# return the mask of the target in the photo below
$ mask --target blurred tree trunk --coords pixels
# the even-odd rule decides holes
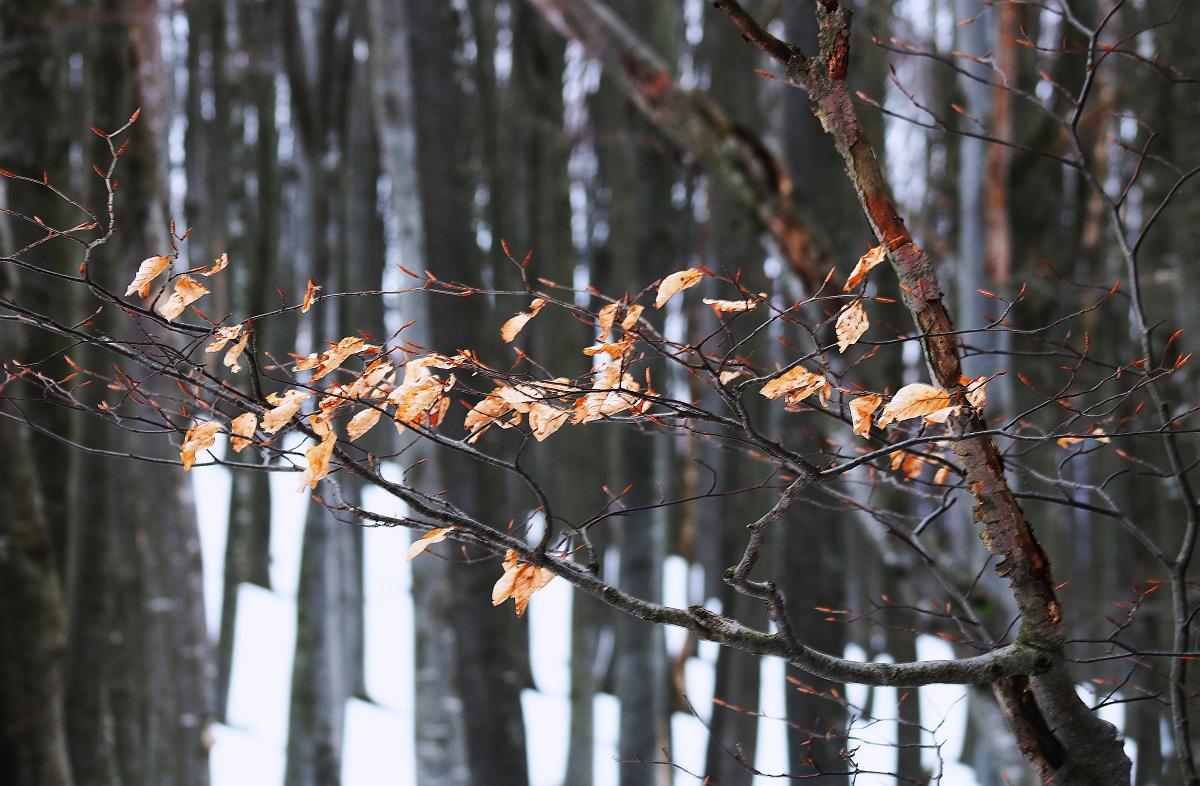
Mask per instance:
[[[8,417],[0,420],[0,453],[6,468],[0,475],[0,499],[7,501],[0,513],[0,691],[0,770],[13,786],[68,786],[72,783],[64,725],[64,667],[66,640],[66,608],[62,584],[65,549],[70,457],[64,445],[34,434]],[[6,110],[0,118],[0,166],[9,171],[32,175],[45,171],[59,185],[69,182],[67,105],[65,101],[67,42],[61,32],[63,9],[58,3],[40,0],[0,5],[0,44],[8,53],[0,78],[0,93],[6,97]],[[51,279],[26,274],[19,281],[16,266],[0,266],[0,292],[27,305],[66,317],[72,311]],[[5,208],[41,216],[53,226],[76,223],[78,214],[68,215],[61,200],[44,190],[25,187],[14,192],[7,180],[0,189],[0,200]],[[50,357],[62,344],[37,331],[24,331],[12,322],[0,323],[0,358],[3,362],[28,356]],[[42,235],[41,231],[5,216],[0,221],[0,254],[8,255]],[[22,411],[55,433],[69,433],[73,417],[63,409],[38,407],[31,400]],[[71,270],[71,249],[61,242],[40,248],[39,263],[62,273]],[[9,417],[21,414],[7,407],[2,414]]]
[[[609,194],[598,214],[589,242],[594,245],[592,280],[601,291],[622,292],[633,282],[651,281],[686,266],[681,217],[672,205],[671,190],[680,175],[677,164],[656,147],[662,142],[657,132],[641,115],[609,73],[603,73],[599,91],[593,100],[599,185]],[[665,769],[636,763],[638,759],[655,760],[669,744],[669,675],[663,631],[637,618],[621,615],[616,618],[613,683],[620,706],[618,753],[621,786],[650,786],[668,781],[671,774]],[[662,566],[667,544],[667,511],[656,508],[607,519],[601,526],[611,530],[619,555],[618,586],[636,597],[662,602]],[[669,446],[663,439],[646,444],[645,437],[619,428],[605,432],[610,496],[629,488],[613,505],[614,509],[652,507],[660,498],[659,482],[666,484]],[[632,27],[642,32],[650,46],[670,60],[677,47],[678,11],[672,4],[612,3],[613,10]]]
[[[379,132],[384,169],[390,181],[390,207],[395,223],[394,241],[402,264],[414,271],[426,267],[424,206],[419,193],[421,178],[417,120],[418,92],[411,40],[418,35],[411,27],[409,5],[388,0],[370,0],[371,58],[374,114]],[[452,592],[449,561],[440,559],[415,560],[412,565],[414,614],[415,715],[422,720],[415,727],[417,781],[422,786],[465,786],[471,782],[466,753],[461,701],[456,680],[458,654],[451,620]],[[417,320],[405,333],[406,339],[423,346],[433,346],[428,299],[420,292],[398,295],[397,312],[402,323]],[[427,461],[406,472],[406,481],[434,492],[444,487],[432,470],[432,451],[419,442],[413,449]]]
[[[305,524],[297,605],[297,636],[293,675],[285,783],[289,786],[324,786],[340,783],[346,700],[363,690],[362,534],[358,528],[337,518],[323,505],[310,503]],[[299,144],[302,192],[306,211],[310,277],[330,293],[338,290],[349,266],[366,262],[345,257],[350,190],[366,188],[373,195],[375,183],[349,182],[350,116],[370,115],[365,93],[353,90],[356,61],[353,53],[356,37],[366,34],[364,3],[326,0],[316,4],[281,3],[284,63],[290,87],[293,124]],[[329,299],[317,304],[309,316],[315,348],[342,337],[343,300]]]
[[[75,502],[68,543],[67,580],[69,607],[67,726],[74,775],[79,784],[162,782],[203,785],[208,783],[208,728],[212,705],[209,647],[205,628],[197,529],[189,482],[177,467],[84,458],[74,494]],[[158,4],[152,2],[104,2],[90,7],[95,15],[81,42],[87,121],[106,130],[122,126],[140,105],[142,114],[130,133],[132,144],[122,159],[116,209],[120,230],[97,255],[94,270],[104,285],[114,289],[124,285],[133,261],[168,250],[165,200],[166,118],[170,108],[164,81]],[[91,421],[81,424],[79,440],[113,449],[176,458],[166,440],[149,443]],[[83,165],[106,159],[94,140],[83,148]],[[104,197],[89,189],[87,202],[101,204]],[[110,322],[107,329],[128,330],[126,326]],[[95,177],[83,182],[94,189]]]

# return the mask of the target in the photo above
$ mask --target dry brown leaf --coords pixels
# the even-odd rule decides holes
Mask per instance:
[[[760,390],[760,394],[770,399],[774,399],[787,394],[786,404],[794,405],[799,403],[814,393],[818,393],[823,404],[833,388],[824,374],[810,372],[802,366],[797,366],[767,384]]]
[[[844,353],[847,348],[856,343],[869,327],[870,323],[860,298],[842,309],[837,318],[836,329],[839,351]]]
[[[754,309],[757,305],[759,301],[755,299],[739,300],[725,300],[705,298],[701,301],[706,305],[712,307],[717,317],[720,318],[726,313],[739,313]]]
[[[632,305],[628,307],[626,315],[621,323],[621,327],[625,330],[630,330],[636,325],[644,309],[643,305]]]
[[[211,268],[199,270],[200,274],[201,275],[209,277],[226,268],[229,262],[227,253],[223,253],[219,258],[215,260],[214,264]]]
[[[359,412],[351,419],[347,425],[347,433],[351,441],[355,440],[371,429],[377,422],[381,415],[381,410],[374,408],[368,408]]]
[[[851,273],[844,287],[844,291],[849,291],[859,284],[870,270],[885,261],[885,252],[883,246],[876,246],[860,258]]]
[[[933,483],[936,485],[940,485],[945,481],[949,474],[950,470],[948,466],[942,465],[937,471],[933,479]]]
[[[913,383],[900,388],[884,409],[880,417],[879,426],[884,427],[894,421],[901,421],[929,415],[950,406],[951,400],[948,392],[940,388],[922,383]]]
[[[248,412],[234,419],[231,424],[232,439],[230,444],[236,454],[250,444],[257,427],[257,417],[253,412]]]
[[[321,355],[316,371],[311,378],[314,383],[338,368],[351,356],[369,349],[362,338],[356,337],[347,337],[339,341],[337,345]],[[296,369],[301,371],[301,365],[306,367],[313,357],[310,357],[298,364]]]
[[[523,328],[525,324],[537,314],[545,304],[545,299],[538,298],[532,301],[529,312],[523,312],[519,313],[510,319],[502,326],[501,333],[502,340],[507,343],[511,343]]]
[[[238,362],[246,347],[250,334],[248,330],[238,342],[229,348],[224,357],[223,361],[223,365],[230,368],[233,373],[238,373],[242,369]]]
[[[601,330],[600,339],[601,342],[606,341],[611,331],[619,306],[618,302],[604,306],[600,311],[598,315],[598,322]]]
[[[275,396],[268,397],[268,401],[276,405],[273,409],[269,410],[264,414],[261,425],[263,431],[270,433],[275,433],[289,423],[299,410],[301,402],[311,397],[311,393],[301,390],[294,389],[289,391],[282,397]]]
[[[205,353],[214,353],[219,351],[224,348],[229,341],[234,339],[242,332],[243,324],[238,324],[233,326],[218,328],[214,334],[214,341],[205,348]]]
[[[179,277],[175,282],[173,295],[159,309],[159,313],[169,321],[176,319],[184,310],[187,306],[210,291],[191,277],[185,275]]]
[[[872,394],[852,400],[849,405],[851,411],[853,434],[861,436],[870,436],[871,416],[882,402],[882,397],[878,394]]]
[[[423,552],[431,545],[445,540],[453,527],[435,529],[427,533],[421,538],[415,541],[411,544],[406,557],[406,561],[410,561]]]
[[[528,416],[529,424],[533,434],[538,441],[542,441],[552,434],[567,422],[571,414],[570,410],[562,410],[545,403],[538,402],[530,405]]]
[[[305,454],[308,466],[302,476],[302,481],[299,490],[309,487],[315,489],[318,482],[328,475],[332,453],[337,442],[336,434],[331,430],[324,434],[321,442],[308,448]]]
[[[623,391],[640,392],[640,385],[628,374],[622,374],[620,360],[614,360],[603,364],[595,371],[592,392],[577,400],[571,418],[572,424],[583,424],[615,414],[639,405],[644,399],[615,391]]]
[[[322,288],[316,285],[310,276],[307,280],[306,290],[301,308],[302,313],[307,313],[311,306],[318,296]]]
[[[153,280],[169,266],[171,261],[167,256],[158,255],[148,258],[141,263],[135,276],[125,292],[126,298],[136,292],[145,300],[149,295]]]
[[[736,370],[727,370],[719,373],[719,379],[722,384],[727,384],[741,375],[741,372]]]
[[[212,447],[215,443],[215,438],[220,429],[220,424],[216,421],[197,422],[188,430],[181,448],[181,458],[185,471],[189,471],[195,462],[195,452]]]
[[[332,420],[335,408],[322,408],[308,416],[309,423],[315,434],[319,437],[323,439],[330,435],[333,431]]]
[[[473,443],[489,428],[493,425],[498,425],[502,428],[509,428],[511,419],[505,420],[509,412],[513,411],[513,405],[498,393],[493,393],[481,400],[468,412],[464,421],[464,427],[470,434],[468,442]],[[516,413],[518,422],[520,417],[520,412]]]
[[[704,274],[694,268],[669,274],[660,284],[657,293],[655,304],[655,308],[659,309],[664,305],[677,293],[693,286],[700,281]]]
[[[445,393],[453,387],[455,379],[452,374],[448,380],[442,380],[427,370],[428,363],[417,367],[410,372],[406,370],[406,381],[389,393],[388,402],[398,407],[393,417],[398,431],[402,431],[403,426],[419,427],[427,422],[431,428],[439,424],[449,405],[449,399],[445,398]],[[412,380],[407,379],[412,372]]]
[[[517,552],[509,549],[504,564],[505,572],[493,587],[492,598],[493,605],[499,605],[510,597],[514,599],[518,616],[523,615],[532,594],[547,585],[556,575],[544,568],[527,563],[520,563]]]
[[[965,383],[966,391],[965,397],[970,405],[978,412],[982,412],[986,405],[986,385],[989,379],[985,376],[979,376]]]
[[[590,356],[606,353],[615,359],[624,358],[633,348],[635,341],[635,336],[627,332],[621,341],[612,343],[603,343],[582,349],[583,354]]]
[[[952,416],[957,416],[961,410],[961,405],[953,405],[938,410],[923,417],[924,422],[928,424],[940,424],[945,423],[948,418]]]

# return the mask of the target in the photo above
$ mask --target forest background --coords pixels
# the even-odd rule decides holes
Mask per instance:
[[[186,226],[182,268],[230,263],[212,282],[207,314],[259,314],[302,302],[308,292],[386,294],[318,299],[307,317],[263,322],[254,337],[260,352],[305,357],[335,336],[404,334],[415,346],[475,350],[504,364],[517,357],[499,330],[528,300],[482,295],[462,299],[409,291],[412,270],[485,290],[520,289],[524,253],[533,275],[569,287],[565,299],[586,310],[690,267],[719,272],[772,302],[794,303],[837,281],[877,242],[834,148],[800,90],[720,12],[699,0],[8,0],[0,5],[0,169],[51,183],[86,205],[105,202],[106,136],[139,111],[117,173],[116,233],[95,257],[118,290],[142,259],[168,253]],[[890,781],[1034,782],[989,691],[856,690],[630,617],[554,581],[522,617],[487,602],[501,566],[448,542],[404,566],[405,530],[364,531],[359,520],[295,493],[295,476],[177,466],[178,446],[98,422],[66,407],[1,407],[0,583],[2,756],[20,784],[142,784],[403,782],[411,771],[422,786],[538,783],[763,783],[754,764],[843,784],[854,765]],[[1188,333],[1195,328],[1197,201],[1186,193],[1160,215],[1153,208],[1176,180],[1146,163],[1195,164],[1200,7],[1161,0],[1120,3],[984,3],[975,0],[859,0],[848,79],[910,232],[935,260],[959,329],[981,329],[1002,315],[1031,333],[1068,319],[1119,368],[1140,356],[1136,331],[1099,309],[1125,272],[1112,232],[1053,124],[987,82],[998,68],[1031,100],[1049,107],[1081,81],[1068,11],[1134,54],[1099,80],[1082,128],[1090,168],[1120,200],[1126,226],[1158,221],[1139,278],[1154,317]],[[721,610],[766,630],[767,610],[721,579],[743,556],[746,527],[774,494],[746,456],[679,435],[657,440],[592,423],[562,432],[530,460],[568,520],[625,507],[592,531],[605,579],[640,598]],[[810,645],[867,661],[951,657],[950,610],[926,568],[966,554],[987,613],[993,577],[966,504],[904,491],[906,463],[873,500],[815,494],[787,513],[768,561]],[[1110,642],[1115,627],[1146,652],[1172,649],[1170,615],[1152,608],[1130,623],[1160,573],[1087,492],[1074,487],[1062,500],[1026,495],[1061,588],[1072,640]],[[1074,671],[1088,698],[1125,729],[1137,784],[1174,783],[1172,722],[1158,687],[1100,658]],[[1165,498],[1127,468],[1159,460],[1152,447],[1104,439],[1057,473],[1081,485],[1111,475],[1112,508],[1136,510],[1153,540],[1170,538]],[[1053,352],[1016,352],[1005,331],[979,334],[973,373],[1011,372],[990,382],[989,418],[1017,415],[1062,361]],[[514,345],[549,368],[585,373],[596,328],[548,307]],[[530,522],[513,479],[464,468],[459,457],[435,466],[426,482],[466,494],[468,507]],[[0,288],[72,324],[95,318],[90,300],[7,264]],[[696,342],[723,323],[699,297],[729,297],[710,281],[666,304],[664,334]],[[745,2],[771,33],[805,47],[816,44],[813,2]],[[75,223],[62,199],[14,179],[0,179],[0,206],[57,226]],[[0,358],[49,358],[67,375],[62,341],[0,321]],[[890,388],[926,379],[918,343],[901,341],[876,361]],[[0,225],[0,251],[11,256],[43,232],[14,215]],[[395,457],[396,476],[428,457],[375,433],[370,449]],[[79,250],[50,243],[33,251],[43,269],[74,271]],[[937,546],[903,542],[889,517],[937,527]],[[822,428],[777,412],[777,429],[819,444]],[[404,775],[362,771],[387,750],[405,752]],[[385,505],[347,478],[339,493],[379,512]],[[704,391],[682,378],[675,399],[701,401]],[[871,292],[897,301],[901,288],[880,276]],[[1178,367],[1172,390],[1196,389],[1189,367]],[[881,322],[903,337],[906,315],[898,308]],[[253,703],[269,699],[281,706],[265,721]]]

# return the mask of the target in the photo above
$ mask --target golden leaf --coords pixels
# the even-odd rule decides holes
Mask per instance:
[[[406,561],[410,561],[423,552],[431,545],[445,540],[453,527],[435,529],[427,533],[421,538],[411,544],[406,557]]]
[[[187,432],[181,448],[181,458],[185,471],[189,471],[195,462],[195,452],[212,447],[215,443],[215,438],[220,429],[220,423],[212,420],[199,423],[195,423]]]
[[[847,348],[857,342],[860,337],[866,332],[870,325],[867,315],[860,298],[851,304],[843,308],[836,321],[836,329],[839,351],[844,353]]]
[[[305,454],[308,466],[302,476],[302,483],[298,489],[302,490],[307,487],[315,489],[318,482],[328,475],[331,456],[337,441],[336,434],[331,430],[323,436],[321,442],[308,448]]]
[[[377,422],[381,415],[381,410],[374,408],[368,408],[359,412],[351,419],[347,425],[347,433],[351,441],[355,440],[371,429]]]
[[[224,252],[215,262],[211,268],[199,270],[200,275],[210,277],[228,266],[228,255]]]
[[[223,365],[230,368],[233,373],[240,373],[241,367],[238,361],[244,351],[250,334],[248,330],[238,342],[229,348],[224,357],[223,361]]]
[[[782,395],[787,394],[786,404],[795,405],[815,393],[819,393],[822,404],[831,392],[831,386],[827,378],[823,374],[811,372],[801,366],[797,366],[767,384],[760,390],[760,394],[770,399],[774,399]]]
[[[507,321],[502,327],[501,332],[501,336],[504,342],[509,343],[513,341],[523,328],[525,324],[537,314],[545,304],[545,299],[538,298],[532,301],[529,312],[523,312],[519,313]]]
[[[514,600],[518,617],[523,615],[532,594],[547,585],[556,575],[544,568],[527,563],[520,563],[516,550],[509,550],[504,563],[505,572],[493,587],[492,598],[493,605],[499,605],[511,596]]]
[[[493,393],[481,400],[468,412],[464,421],[464,428],[471,434],[467,442],[474,443],[492,424],[497,424],[504,428],[509,428],[512,423],[503,419],[513,408],[512,404],[498,393]],[[520,413],[517,413],[517,420],[519,423]]]
[[[704,274],[694,268],[669,274],[659,285],[654,308],[659,309],[664,305],[677,293],[693,286],[700,281]]]
[[[205,287],[191,277],[184,275],[177,279],[174,286],[174,291],[166,303],[159,307],[159,313],[169,321],[176,319],[184,310],[187,306],[209,292]]]
[[[611,331],[619,306],[618,302],[604,306],[600,311],[598,315],[598,322],[601,330],[600,339],[601,342],[606,341]]]
[[[205,353],[214,353],[219,351],[224,348],[227,343],[238,336],[243,328],[243,324],[238,324],[233,326],[218,328],[214,334],[214,341],[205,348]]]
[[[317,412],[310,414],[308,418],[310,426],[318,437],[324,439],[333,432],[332,419],[336,407],[330,407],[328,408],[321,408]]]
[[[277,405],[272,409],[266,412],[263,417],[261,427],[266,433],[275,433],[289,423],[299,410],[301,402],[311,397],[311,394],[305,391],[293,389],[287,392],[282,398],[277,396],[269,397],[268,401]]]
[[[638,397],[616,392],[621,390],[639,392],[641,388],[629,374],[622,375],[620,360],[614,360],[603,364],[595,372],[592,392],[577,400],[571,418],[573,424],[588,423],[603,417],[616,414],[639,404],[643,400]]]
[[[849,405],[852,417],[853,434],[861,436],[870,436],[871,417],[882,401],[882,395],[872,394],[852,400]]]
[[[301,308],[302,313],[307,313],[311,306],[318,296],[322,288],[316,285],[310,276],[307,280],[306,290]]]
[[[171,261],[167,256],[158,255],[148,258],[141,263],[135,276],[125,293],[126,298],[136,292],[144,299],[148,298],[153,280],[169,266]]]
[[[859,284],[870,270],[883,262],[886,258],[883,246],[876,246],[860,258],[851,273],[844,287],[844,291],[849,291]]]
[[[545,403],[538,402],[531,405],[529,411],[529,424],[536,439],[541,442],[567,422],[571,414],[570,410],[562,410]]]
[[[883,427],[894,421],[902,421],[931,414],[950,406],[951,401],[949,393],[943,389],[922,383],[913,383],[900,388],[884,409],[880,417],[879,426]]]
[[[950,470],[948,466],[942,465],[937,471],[933,479],[933,483],[936,485],[940,485],[945,481],[949,474]]]
[[[231,424],[231,431],[233,435],[231,439],[231,446],[235,453],[240,453],[242,449],[249,445],[257,427],[257,417],[253,412],[248,412],[234,419]]]
[[[759,301],[754,299],[740,300],[736,301],[732,300],[724,300],[705,298],[701,301],[706,305],[712,307],[717,317],[720,318],[726,313],[739,313],[754,309],[757,305]]]

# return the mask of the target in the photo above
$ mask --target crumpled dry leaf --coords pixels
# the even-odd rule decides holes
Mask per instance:
[[[243,328],[243,323],[228,327],[222,327],[217,329],[214,334],[214,341],[205,348],[205,353],[214,353],[219,351],[224,348],[229,341],[235,339],[241,332]]]
[[[453,527],[435,529],[427,533],[421,538],[415,541],[411,544],[406,557],[406,561],[410,561],[423,552],[431,545],[445,540]]]
[[[493,587],[492,598],[493,605],[499,605],[511,596],[515,600],[517,616],[522,616],[533,593],[546,586],[556,575],[545,568],[527,563],[519,563],[519,556],[515,550],[508,550],[504,564],[505,572]]]
[[[375,408],[368,408],[361,411],[351,418],[347,426],[347,433],[351,441],[355,440],[371,429],[377,422],[382,414],[380,410]]]
[[[393,416],[398,431],[402,430],[404,426],[419,427],[427,422],[430,427],[436,427],[440,423],[448,408],[450,401],[444,394],[454,386],[455,378],[452,374],[447,380],[443,380],[429,372],[427,364],[417,367],[413,372],[414,378],[409,381],[407,368],[405,382],[393,390],[388,397],[388,403],[396,405],[397,409]]]
[[[322,288],[316,285],[311,277],[307,278],[306,290],[301,308],[302,313],[307,313],[311,306],[318,296]]]
[[[922,416],[926,424],[940,424],[945,423],[948,418],[952,416],[957,416],[961,410],[961,405],[951,405]]]
[[[694,286],[703,276],[702,272],[694,268],[669,274],[660,284],[658,290],[654,306],[657,310],[667,303],[676,293]]]
[[[576,402],[571,418],[572,424],[583,424],[633,408],[640,414],[645,408],[640,405],[646,400],[617,391],[640,392],[641,386],[628,374],[622,374],[620,359],[603,363],[595,372],[592,392],[580,398]]]
[[[289,391],[282,397],[273,395],[268,397],[268,401],[275,405],[273,409],[269,410],[264,414],[261,425],[263,431],[270,433],[275,433],[289,423],[299,410],[301,402],[311,397],[311,393],[302,390],[294,389]]]
[[[329,474],[330,462],[333,450],[337,442],[337,435],[331,430],[324,434],[321,442],[308,448],[305,454],[308,466],[303,475],[299,490],[309,487],[315,489],[318,482]]]
[[[360,337],[347,337],[342,339],[328,351],[320,354],[313,353],[295,365],[293,370],[298,371],[314,368],[318,369],[311,377],[312,382],[317,381],[338,368],[351,356],[370,349]]]
[[[231,446],[235,453],[239,453],[250,444],[257,427],[257,417],[254,413],[248,412],[234,419],[231,424]]]
[[[859,284],[870,270],[885,261],[885,252],[883,246],[876,246],[860,258],[851,273],[844,287],[844,291],[849,291]]]
[[[882,397],[878,394],[872,394],[852,400],[849,405],[851,411],[853,434],[861,436],[870,436],[871,416],[882,402]]]
[[[181,458],[185,471],[189,471],[195,462],[195,452],[212,447],[215,443],[215,438],[220,429],[220,422],[210,420],[196,423],[188,430],[181,448]]]
[[[615,359],[620,359],[625,357],[633,348],[635,341],[635,336],[627,332],[620,342],[607,343],[603,343],[582,349],[583,354],[590,356],[606,353]]]
[[[779,377],[769,382],[760,390],[760,394],[769,399],[774,399],[786,394],[786,404],[794,406],[815,393],[819,394],[820,402],[824,404],[831,392],[832,386],[823,374],[811,372],[802,366],[796,366]]]
[[[754,309],[757,305],[759,301],[757,299],[737,300],[723,300],[717,299],[705,298],[701,301],[706,305],[712,307],[717,317],[720,318],[726,313],[739,313]]]
[[[199,273],[204,276],[209,277],[226,268],[229,262],[227,253],[223,253],[219,258],[215,260],[214,265],[210,268],[200,270]]]
[[[724,385],[735,379],[741,375],[741,371],[735,370],[727,370],[719,373],[719,381]]]
[[[533,300],[530,306],[530,311],[519,313],[510,319],[502,326],[501,333],[502,340],[507,343],[511,343],[523,328],[525,324],[537,314],[545,304],[545,299],[538,298]]]
[[[630,330],[636,325],[644,309],[643,305],[630,305],[627,310],[626,315],[620,324],[624,330]]]
[[[970,405],[978,412],[982,412],[986,405],[986,385],[989,379],[985,376],[978,376],[975,378],[963,383],[966,389],[965,397]]]
[[[169,321],[173,321],[183,312],[187,305],[197,300],[210,291],[190,276],[183,275],[176,280],[173,293],[170,297],[159,309],[159,313]]]
[[[949,475],[950,470],[949,466],[943,465],[937,470],[932,481],[936,485],[941,485]]]
[[[250,331],[246,331],[238,342],[229,348],[224,357],[223,361],[223,365],[229,368],[234,373],[240,372],[241,367],[238,361],[245,350],[250,335]]]
[[[559,409],[548,404],[537,402],[530,405],[528,416],[533,435],[540,443],[566,423],[571,415],[571,411]]]
[[[159,255],[148,258],[141,263],[135,276],[125,292],[126,298],[136,292],[145,300],[149,295],[153,280],[169,266],[171,261],[167,256]]]
[[[612,329],[620,304],[618,303],[613,303],[603,307],[598,314],[598,323],[601,330],[600,339],[598,339],[602,342],[606,341]]]
[[[879,420],[879,426],[884,427],[893,422],[929,415],[950,406],[951,400],[948,392],[940,388],[922,383],[912,383],[899,389],[884,409]]]
[[[521,417],[521,412],[514,406],[514,402],[507,400],[500,390],[490,394],[480,401],[468,412],[464,422],[464,427],[470,434],[467,443],[474,443],[489,428],[494,424],[506,429],[519,424]],[[505,416],[517,409],[511,418],[504,420]]]
[[[847,348],[857,342],[860,337],[869,329],[870,323],[860,298],[841,310],[837,318],[836,325],[836,330],[839,352],[844,353]]]

